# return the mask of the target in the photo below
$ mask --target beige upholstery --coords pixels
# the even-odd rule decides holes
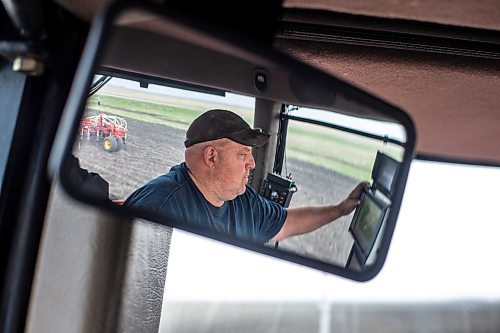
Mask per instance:
[[[26,328],[26,332],[32,333],[85,332],[158,332],[171,232],[170,228],[138,221],[132,222],[115,218],[97,209],[78,203],[66,195],[61,188],[56,186],[52,192],[41,242]]]

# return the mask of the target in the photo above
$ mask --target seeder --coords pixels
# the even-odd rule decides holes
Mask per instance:
[[[113,152],[121,150],[126,141],[127,133],[127,124],[126,120],[120,117],[103,114],[102,111],[99,115],[86,117],[82,121],[80,127],[80,133],[82,140],[85,135],[89,141],[91,136],[95,136],[98,142],[100,138],[104,138],[103,143],[103,149],[108,152]]]

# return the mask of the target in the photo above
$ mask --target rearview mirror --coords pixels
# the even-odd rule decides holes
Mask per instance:
[[[415,132],[412,122],[403,111],[340,80],[282,54],[268,46],[259,44],[215,27],[204,26],[152,4],[131,5],[120,3],[113,6],[94,21],[69,98],[51,157],[50,166],[68,193],[80,200],[122,214],[136,216],[359,281],[364,281],[376,276],[386,257],[402,199],[415,143]],[[249,176],[249,186],[243,192],[254,193],[288,217],[295,206],[332,205],[343,201],[358,182],[367,181],[371,187],[362,189],[357,208],[353,206],[335,221],[311,232],[277,241],[270,235],[269,239],[255,240],[242,236],[229,227],[221,229],[184,219],[153,207],[135,207],[123,202],[134,191],[183,161],[185,133],[191,121],[208,109],[230,109],[271,137],[267,144],[254,149],[252,157],[246,156],[247,161],[255,159],[255,171]],[[209,200],[191,173],[185,177]],[[198,220],[203,220],[199,213],[193,212]],[[273,234],[281,230],[279,224]],[[262,225],[270,222],[263,218]]]

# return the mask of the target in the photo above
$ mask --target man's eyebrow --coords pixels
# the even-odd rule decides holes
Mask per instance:
[[[248,153],[252,151],[252,148],[250,147],[246,147],[239,149],[238,152],[241,153]]]

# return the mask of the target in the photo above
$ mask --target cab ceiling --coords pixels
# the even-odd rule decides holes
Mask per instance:
[[[283,51],[371,92],[407,111],[415,122],[417,129],[417,153],[420,157],[489,164],[500,164],[500,61],[496,59],[486,59],[390,49],[280,38],[275,45]],[[310,1],[288,0],[283,4],[288,8],[323,10],[393,19],[402,19],[441,24],[444,30],[452,31],[457,27],[483,29],[499,43],[500,5],[497,0],[466,1],[460,0],[441,2],[430,0],[406,1],[374,1],[364,2],[342,1]],[[322,24],[330,24],[324,20]]]
[[[354,84],[407,111],[417,126],[417,153],[419,157],[481,164],[500,165],[500,60],[494,59],[471,57],[323,42],[280,36],[275,43],[276,48]],[[283,20],[287,19],[287,11],[299,10],[326,11],[421,22],[433,22],[449,28],[460,27],[487,29],[497,42],[500,29],[500,6],[497,0],[486,0],[472,1],[460,0],[441,2],[430,0],[401,1],[389,0],[367,2],[310,0],[288,0],[283,3],[285,9]],[[89,20],[108,0],[75,1],[71,0],[57,0],[80,17]]]

